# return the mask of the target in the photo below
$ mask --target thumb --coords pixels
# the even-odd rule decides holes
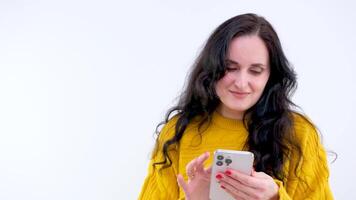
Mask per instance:
[[[260,178],[266,178],[270,176],[263,172],[256,172],[253,168],[252,175],[253,177]]]

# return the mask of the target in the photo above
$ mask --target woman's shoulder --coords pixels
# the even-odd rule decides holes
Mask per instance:
[[[313,141],[313,143],[319,143],[319,133],[317,128],[309,117],[304,114],[297,112],[292,112],[292,117],[293,121],[294,131],[295,136],[299,141],[300,142],[305,145],[310,142]]]
[[[169,118],[169,119],[162,122],[161,122],[159,126],[163,126],[160,128],[162,129],[158,131],[159,133],[159,140],[161,141],[165,141],[173,137],[175,132],[175,128],[178,120],[179,118],[179,114],[177,114],[173,116]]]
[[[176,126],[179,120],[183,120],[178,123],[183,124],[184,124],[184,120],[187,120],[183,118],[181,118],[181,113],[178,113],[161,123],[162,126],[160,131],[160,137],[165,138],[170,138],[174,136],[176,128]],[[189,120],[188,125],[187,123],[186,130],[187,130],[193,127],[199,126],[200,123],[203,117],[199,115],[194,117],[192,118],[194,119]]]
[[[315,129],[315,125],[314,125],[309,117],[304,114],[294,111],[293,111],[291,115],[292,115],[293,124],[295,128],[300,129]]]

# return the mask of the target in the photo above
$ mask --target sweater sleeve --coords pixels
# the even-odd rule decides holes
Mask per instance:
[[[329,174],[327,163],[326,153],[320,141],[319,136],[315,128],[310,124],[305,121],[303,127],[296,127],[296,132],[303,135],[301,141],[301,145],[303,156],[297,169],[298,178],[296,178],[290,173],[286,181],[286,186],[280,181],[276,180],[276,182],[279,187],[279,194],[280,200],[296,200],[303,199],[328,200],[333,199],[330,187],[328,182]],[[294,169],[289,172],[293,173]]]
[[[164,160],[162,149],[164,142],[171,138],[174,134],[174,124],[175,119],[172,119],[164,126],[159,136],[154,153],[149,163],[148,172],[142,187],[138,200],[150,200],[154,199],[161,200],[177,200],[179,193],[179,188],[176,180],[176,176],[178,167],[178,153],[176,148],[170,148],[168,154],[171,160],[172,164],[169,168],[162,168],[162,165],[154,165],[152,164],[160,162]]]

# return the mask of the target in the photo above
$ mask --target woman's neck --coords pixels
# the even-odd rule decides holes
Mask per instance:
[[[227,108],[226,106],[220,105],[219,105],[216,110],[219,114],[226,118],[238,120],[242,120],[243,119],[243,115],[244,113],[239,111],[235,111]]]

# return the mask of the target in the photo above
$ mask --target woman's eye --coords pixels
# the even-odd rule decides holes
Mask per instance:
[[[257,68],[255,69],[250,69],[250,72],[255,75],[261,74],[263,71],[263,69]]]
[[[262,73],[262,71],[252,70],[251,69],[251,73],[257,75]]]
[[[228,67],[227,66],[226,71],[231,72],[232,71],[236,71],[238,69],[236,68]]]

